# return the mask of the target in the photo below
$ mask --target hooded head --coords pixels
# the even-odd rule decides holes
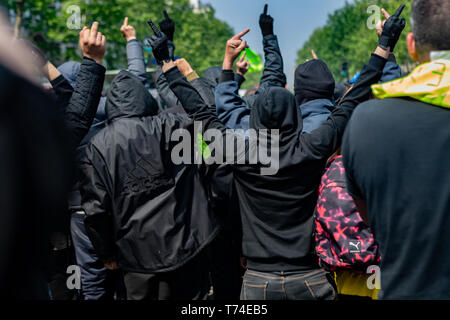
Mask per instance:
[[[297,105],[300,105],[311,100],[320,99],[327,99],[332,100],[334,94],[335,82],[332,74],[325,62],[319,59],[314,59],[302,64],[298,66],[295,72],[294,88]]]
[[[203,78],[207,79],[209,81],[216,86],[217,86],[219,82],[219,78],[222,72],[222,68],[218,66],[214,66],[216,67],[211,67],[205,70],[204,75],[203,73]]]
[[[106,114],[109,121],[118,118],[143,117],[156,115],[158,112],[158,106],[157,102],[144,86],[138,77],[135,76],[128,71],[122,70],[113,80],[107,96],[106,107]]]
[[[78,62],[73,61],[69,61],[64,63],[57,68],[72,87],[75,87],[76,82],[77,78],[80,68],[81,64]]]
[[[280,145],[289,140],[291,136],[300,134],[302,127],[302,123],[301,116],[294,97],[288,90],[280,87],[271,87],[266,90],[262,90],[257,96],[255,103],[251,110],[250,117],[250,128],[257,130],[262,129],[279,129],[280,135]]]

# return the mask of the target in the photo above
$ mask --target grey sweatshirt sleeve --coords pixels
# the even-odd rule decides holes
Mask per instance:
[[[142,45],[138,40],[135,39],[128,41],[126,47],[127,55],[128,71],[139,78],[146,87],[148,86],[148,82],[145,65]]]

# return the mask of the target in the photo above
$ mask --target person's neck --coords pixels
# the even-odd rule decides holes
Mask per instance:
[[[420,53],[419,53],[417,59],[420,64],[427,63],[431,61],[430,54],[430,52],[428,51]]]

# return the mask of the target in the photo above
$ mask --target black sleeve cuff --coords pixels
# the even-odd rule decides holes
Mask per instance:
[[[392,53],[391,53],[388,58],[389,63],[390,62],[397,63],[396,60],[395,55]]]
[[[83,59],[82,64],[85,64],[91,66],[96,66],[93,68],[97,68],[102,72],[106,72],[106,68],[103,65],[99,64],[94,60],[85,56],[83,56]]]
[[[223,70],[222,73],[219,78],[219,83],[227,82],[230,81],[234,81],[235,79],[235,75],[233,71],[234,70]]]
[[[50,81],[50,82],[53,88],[54,87],[55,87],[66,81],[67,81],[63,75],[58,76],[56,79]]]
[[[236,73],[235,75],[235,79],[234,79],[238,84],[239,89],[241,86],[245,81],[246,80],[244,76],[240,74]]]
[[[164,74],[169,84],[181,78],[183,78],[183,76],[177,67],[174,67],[172,68],[166,72]]]
[[[388,60],[374,53],[372,53],[369,61],[368,64],[378,69],[382,70],[384,67],[387,61]]]

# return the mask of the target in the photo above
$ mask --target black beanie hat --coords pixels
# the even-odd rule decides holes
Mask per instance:
[[[295,72],[294,88],[296,99],[298,104],[301,104],[307,101],[317,99],[328,99],[332,100],[335,86],[335,80],[330,70],[324,61],[318,59],[314,59],[302,64],[298,66]]]

